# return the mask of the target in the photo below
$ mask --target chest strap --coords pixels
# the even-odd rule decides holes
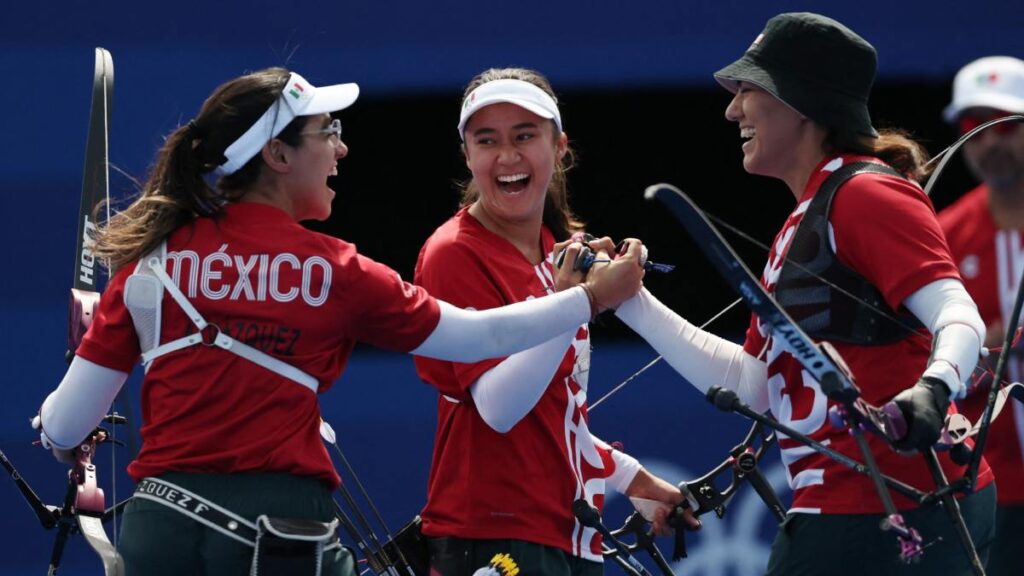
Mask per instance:
[[[147,369],[153,360],[169,353],[200,344],[217,347],[235,354],[305,387],[316,394],[319,388],[318,380],[309,374],[279,359],[223,333],[217,325],[207,322],[167,274],[163,258],[151,255],[146,257],[144,264],[159,281],[197,329],[196,333],[155,346],[147,350],[143,345],[142,365]]]

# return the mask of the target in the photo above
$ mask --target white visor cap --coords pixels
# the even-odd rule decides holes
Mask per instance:
[[[562,132],[562,124],[558,108],[553,98],[540,88],[526,81],[515,79],[500,79],[485,83],[475,89],[467,96],[463,102],[458,128],[459,135],[464,141],[464,133],[466,125],[473,114],[482,108],[499,103],[510,103],[523,108],[543,118],[553,120],[559,131]]]
[[[1024,113],[1024,61],[1009,56],[993,56],[979,59],[967,65],[957,73],[954,82],[952,102],[945,108],[943,115],[947,122],[955,122],[963,111],[969,108],[979,107],[990,108],[1010,113]]]
[[[307,82],[301,75],[292,72],[280,95],[265,113],[240,137],[227,148],[224,153],[227,161],[216,169],[217,173],[223,176],[232,174],[240,169],[251,159],[259,153],[265,144],[280,134],[289,123],[296,117],[335,112],[346,108],[355,102],[359,93],[358,85],[354,83],[332,85],[318,88]]]

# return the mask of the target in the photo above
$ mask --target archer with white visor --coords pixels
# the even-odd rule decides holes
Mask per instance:
[[[282,516],[329,524],[334,517],[333,490],[340,480],[321,441],[318,397],[340,377],[356,342],[445,360],[468,362],[515,353],[582,325],[603,305],[616,305],[637,292],[642,277],[637,246],[582,281],[570,271],[559,273],[560,293],[487,311],[465,310],[436,299],[388,267],[358,254],[353,244],[303,228],[298,222],[328,218],[335,193],[328,184],[349,148],[341,139],[341,120],[330,115],[351,105],[359,93],[355,83],[318,87],[284,68],[270,68],[236,78],[215,89],[194,119],[169,134],[139,198],[100,229],[93,252],[110,266],[112,275],[93,322],[60,386],[46,398],[35,421],[44,443],[62,457],[94,429],[137,361],[147,368],[141,389],[143,448],[127,470],[140,487],[124,513],[120,548],[129,574],[248,574],[255,569],[253,546],[199,512],[222,508],[253,526],[270,525],[256,517]],[[346,549],[331,543],[317,560],[324,575],[355,574],[354,561]],[[205,507],[188,508],[170,496],[184,494]],[[208,173],[220,175],[213,187],[207,183]]]
[[[578,521],[571,508],[578,497],[601,509],[607,492],[613,490],[641,500],[652,520],[684,499],[678,488],[646,471],[636,459],[593,436],[587,421],[587,394],[591,354],[589,324],[584,321],[542,344],[506,357],[465,363],[416,358],[418,375],[438,390],[438,421],[427,503],[421,515],[430,550],[431,572],[444,576],[470,576],[499,552],[511,554],[522,573],[558,576],[601,574],[601,536]],[[565,172],[572,157],[553,90],[541,73],[521,68],[490,69],[476,76],[465,90],[458,126],[466,163],[472,178],[463,190],[461,208],[426,241],[417,264],[415,281],[433,294],[460,307],[490,310],[509,302],[543,301],[557,295],[568,275],[583,276],[574,266],[584,246],[583,226],[569,209]],[[607,246],[599,260],[618,262]],[[601,309],[615,306],[597,299]],[[555,256],[564,249],[567,255],[559,261]]]

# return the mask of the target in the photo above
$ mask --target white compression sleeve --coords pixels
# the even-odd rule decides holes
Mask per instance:
[[[460,309],[439,300],[441,315],[437,326],[421,345],[411,351],[412,354],[449,361],[472,362],[516,353],[551,339],[556,335],[572,330],[589,321],[591,315],[590,302],[583,288],[575,287],[551,295],[482,311]]]
[[[613,448],[599,438],[592,434],[593,441],[600,447],[611,450],[611,456],[615,466],[614,472],[605,479],[605,483],[621,494],[626,494],[627,489],[642,467],[637,459],[619,450]]]
[[[923,375],[937,377],[947,384],[953,398],[962,398],[966,391],[966,384],[977,363],[986,329],[975,304],[960,281],[956,279],[947,278],[932,282],[917,290],[904,301],[904,305],[927,327],[934,337],[929,363]]]
[[[548,387],[575,336],[577,329],[573,329],[537,346],[512,355],[480,376],[469,388],[477,409],[483,420],[493,429],[501,433],[507,432],[533,409]]]
[[[745,352],[741,346],[695,327],[663,304],[643,288],[637,295],[623,303],[615,314],[641,336],[681,375],[705,394],[712,385],[735,391],[741,400],[755,410],[762,412],[769,410],[766,363]]]
[[[60,449],[72,449],[92,432],[106,414],[119,390],[128,377],[127,373],[104,367],[77,356],[76,355],[58,388],[47,397],[40,409],[40,415],[42,430],[51,444]]]

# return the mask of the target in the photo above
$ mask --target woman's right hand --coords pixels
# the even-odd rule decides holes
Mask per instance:
[[[590,288],[600,311],[618,307],[621,303],[635,295],[640,290],[645,272],[640,262],[643,246],[639,240],[629,238],[623,243],[624,251],[613,256],[606,250],[609,245],[614,249],[610,239],[605,238],[591,243],[591,248],[597,248],[597,259],[586,277],[585,284]]]

